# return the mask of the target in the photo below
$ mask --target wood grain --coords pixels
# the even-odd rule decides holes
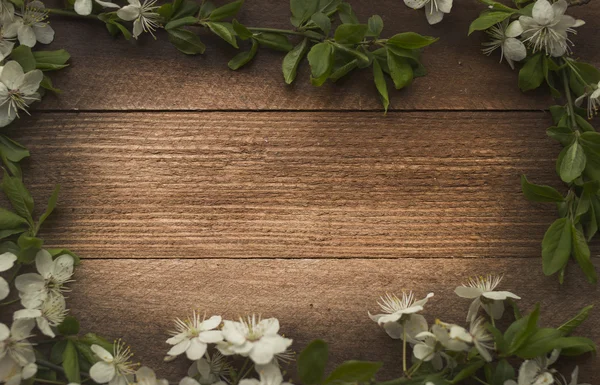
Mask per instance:
[[[145,35],[138,43],[111,39],[102,23],[87,20],[77,21],[58,17],[51,20],[56,32],[56,39],[49,49],[65,48],[72,53],[71,67],[56,74],[54,84],[65,92],[61,96],[48,96],[38,108],[49,110],[321,110],[381,110],[370,71],[354,75],[338,84],[316,88],[309,85],[307,65],[301,68],[297,85],[289,86],[284,85],[281,73],[282,54],[261,50],[254,63],[245,69],[232,73],[226,64],[237,52],[205,31],[200,34],[209,48],[203,57],[188,57],[179,53],[168,43],[165,34],[159,33],[157,42]],[[547,108],[552,102],[546,90],[535,93],[523,94],[517,89],[517,73],[505,65],[499,65],[499,52],[488,58],[481,54],[482,33],[467,37],[468,26],[485,7],[477,0],[462,0],[456,3],[452,12],[440,25],[429,26],[422,12],[410,9],[400,0],[380,0],[376,1],[350,1],[363,21],[373,14],[381,15],[385,23],[384,35],[389,36],[407,30],[443,38],[425,51],[423,59],[430,75],[419,79],[407,90],[391,92],[392,108],[400,110],[527,110]],[[289,28],[289,2],[280,0],[246,1],[239,16],[240,21],[252,26]],[[600,64],[600,42],[592,37],[594,31],[600,29],[600,4],[595,2],[584,7],[576,7],[568,12],[586,19],[587,24],[579,29],[580,35],[572,38],[576,45],[575,54],[596,65]]]
[[[122,337],[131,344],[139,360],[157,369],[160,375],[176,380],[187,370],[188,363],[183,358],[168,364],[161,361],[168,348],[165,342],[173,317],[183,317],[194,309],[233,318],[254,312],[265,317],[275,316],[280,319],[283,334],[295,340],[294,349],[301,350],[311,339],[322,338],[330,342],[332,363],[338,363],[348,359],[376,360],[384,362],[384,377],[388,378],[401,373],[401,345],[391,339],[368,318],[367,311],[377,311],[376,299],[387,291],[399,293],[403,290],[414,290],[419,297],[431,291],[436,292],[423,313],[431,324],[437,317],[449,322],[463,323],[470,302],[454,296],[453,289],[470,276],[492,272],[506,275],[501,287],[521,295],[520,307],[530,312],[537,301],[542,305],[541,326],[558,326],[581,308],[600,299],[599,287],[586,284],[577,270],[572,268],[563,287],[553,278],[545,278],[539,270],[539,261],[523,259],[406,259],[394,260],[263,260],[87,260],[79,267],[69,303],[85,330],[93,330],[113,338]],[[574,362],[582,363],[580,382],[599,383],[598,357],[587,356]],[[600,343],[600,321],[595,311],[577,333]],[[568,363],[565,374],[573,368]]]
[[[14,128],[10,135],[31,149],[32,155],[23,172],[41,210],[55,183],[63,185],[58,210],[42,234],[49,244],[73,249],[89,258],[261,258],[298,257],[306,258],[488,256],[540,257],[540,238],[556,216],[554,206],[529,203],[521,195],[519,177],[524,172],[533,181],[558,185],[553,166],[560,146],[544,136],[549,117],[544,113],[390,113],[385,117],[379,113],[216,113],[40,113]]]

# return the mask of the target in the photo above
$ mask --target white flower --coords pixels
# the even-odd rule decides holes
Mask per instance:
[[[239,322],[229,321],[224,321],[222,332],[226,342],[218,344],[217,347],[223,355],[239,354],[246,357],[250,357],[255,364],[262,365],[270,363],[276,355],[285,352],[292,343],[292,340],[279,335],[279,321],[275,318],[262,319],[253,315],[245,320],[241,318]]]
[[[426,331],[418,334],[416,337],[419,341],[413,348],[413,353],[416,358],[422,361],[427,362],[431,361],[434,369],[440,371],[443,367],[443,362],[441,354],[437,349],[438,345],[438,340],[436,336],[430,332]]]
[[[0,255],[0,272],[8,271],[14,266],[14,262],[17,260],[17,256],[10,252],[6,252]],[[9,296],[10,290],[8,282],[2,277],[0,277],[0,301]]]
[[[74,4],[74,9],[77,14],[84,15],[90,15],[93,7],[93,0],[76,0]],[[116,9],[121,8],[117,4],[110,2],[105,1],[95,0],[98,4],[105,8],[114,8]]]
[[[215,352],[212,357],[207,352],[203,358],[194,362],[188,370],[188,377],[197,378],[200,385],[211,385],[219,382],[223,378],[227,378],[231,373],[231,367],[224,356],[219,352]]]
[[[494,349],[493,337],[486,329],[486,321],[482,316],[470,322],[470,327],[468,332],[463,328],[454,324],[450,328],[450,338],[474,345],[479,353],[486,361],[490,362],[492,361],[492,357],[489,351]]]
[[[459,326],[445,323],[438,321],[436,324],[432,326],[431,330],[439,342],[447,349],[451,351],[459,352],[464,351],[468,351],[470,348],[469,344],[463,341],[456,338],[451,338],[450,331],[454,328],[462,328]]]
[[[420,333],[427,330],[427,322],[423,316],[416,314],[423,309],[429,298],[433,297],[434,293],[429,293],[425,298],[417,301],[415,299],[414,292],[402,292],[402,299],[389,293],[382,297],[378,303],[385,314],[369,315],[371,319],[381,325],[391,338],[400,339],[404,337],[404,328],[406,328],[406,333],[408,342],[417,343],[415,336]]]
[[[96,382],[100,384],[108,383],[110,385],[125,385],[131,382],[136,368],[138,364],[131,362],[130,359],[133,355],[129,347],[119,339],[113,344],[113,354],[98,345],[91,345],[92,350],[100,360],[91,367],[89,373],[91,378]]]
[[[587,109],[588,118],[591,119],[597,114],[600,109],[600,82],[596,85],[591,85],[591,90],[585,93],[576,99],[575,104],[579,106],[582,104],[583,99],[588,98],[588,102]]]
[[[467,321],[470,322],[476,318],[479,308],[483,307],[486,312],[495,319],[500,319],[504,311],[504,302],[507,298],[520,299],[520,297],[508,291],[493,291],[502,280],[502,276],[495,276],[489,275],[485,277],[470,278],[466,285],[459,286],[455,289],[455,293],[462,298],[474,299],[468,310]]]
[[[572,44],[568,37],[568,33],[576,33],[574,28],[582,26],[585,22],[564,14],[567,9],[568,5],[566,0],[560,0],[552,4],[547,0],[537,0],[532,11],[532,17],[522,15],[519,19],[523,29],[522,35],[526,43],[533,48],[534,53],[540,51],[544,51],[548,55],[559,57],[566,53],[570,53],[570,46]]]
[[[404,0],[405,4],[409,7],[413,9],[419,9],[425,7],[426,16],[428,21],[431,25],[441,22],[445,14],[450,13],[453,4],[453,0]]]
[[[44,335],[54,338],[55,334],[51,327],[55,327],[61,324],[64,320],[68,312],[66,308],[65,300],[62,294],[58,293],[50,293],[42,303],[40,308],[27,308],[19,310],[14,313],[14,319],[35,319],[37,326]]]
[[[292,385],[289,383],[283,381],[283,376],[280,369],[276,365],[272,364],[266,365],[256,365],[255,369],[259,374],[260,380],[254,379],[242,379],[239,383],[239,385]]]
[[[9,17],[5,15],[3,19],[0,15],[1,24],[0,29],[0,61],[4,60],[12,51],[14,46],[17,35],[19,24]]]
[[[215,330],[221,323],[222,318],[219,316],[213,316],[208,319],[200,318],[199,314],[194,311],[192,317],[185,320],[176,319],[175,324],[176,330],[170,333],[174,336],[167,340],[167,344],[174,345],[167,354],[168,356],[175,357],[185,352],[189,360],[198,360],[205,354],[209,343],[216,343],[223,340],[223,336],[220,330]]]
[[[578,380],[578,376],[579,370],[578,366],[576,366],[573,371],[571,375],[571,380],[568,385],[591,385],[589,384],[579,384]]]
[[[514,69],[514,62],[523,60],[527,54],[526,46],[517,38],[523,31],[519,21],[515,21],[509,24],[509,20],[506,20],[493,26],[486,31],[492,40],[482,44],[488,48],[483,49],[484,54],[489,55],[499,47],[501,51],[500,63],[505,58],[509,65]]]
[[[140,368],[135,372],[135,385],[169,385],[168,381],[164,379],[157,379],[155,372],[151,369],[144,366]]]
[[[32,70],[25,74],[20,64],[15,61],[9,61],[2,69],[0,73],[0,127],[4,127],[13,121],[18,115],[18,109],[27,112],[27,108],[31,103],[40,99],[40,97],[37,91],[43,78],[43,73],[39,70]]]
[[[28,3],[24,6],[20,15],[23,18],[15,20],[18,24],[18,39],[21,44],[31,47],[35,46],[37,41],[43,44],[48,44],[52,42],[54,38],[54,31],[48,22],[44,22],[48,17],[48,12],[45,8],[44,4],[41,1],[35,0]]]
[[[59,256],[53,260],[51,254],[47,251],[42,249],[37,253],[35,261],[36,267],[39,274],[33,273],[28,273],[18,276],[15,281],[15,286],[19,290],[23,306],[30,309],[39,308],[49,295],[60,295],[67,289],[63,286],[69,282],[73,273],[74,260],[72,256],[65,254]],[[0,81],[6,70],[6,65],[3,71],[0,75]]]
[[[0,0],[0,20],[12,20],[14,16],[14,6],[12,2],[8,0]]]
[[[22,378],[31,372],[32,367],[27,365],[35,362],[35,354],[32,345],[27,339],[32,336],[31,331],[34,326],[33,320],[15,320],[10,329],[4,324],[0,323],[0,383],[11,379],[18,384]],[[22,373],[21,368],[28,367],[26,373]]]
[[[159,7],[155,5],[158,0],[145,0],[142,5],[139,0],[128,0],[129,4],[117,11],[117,16],[123,20],[128,21],[134,21],[133,26],[133,35],[136,39],[143,32],[148,32],[154,37],[153,33],[160,25],[159,23],[160,15],[153,11]]]
[[[22,367],[12,360],[0,359],[0,382],[3,382],[7,385],[18,385],[24,380],[29,379],[35,375],[37,371],[37,365],[34,363],[29,363]]]
[[[519,368],[518,383],[513,380],[508,380],[504,382],[504,385],[550,385],[555,383],[555,380],[551,370],[547,368],[554,363],[558,358],[560,351],[555,349],[548,358],[544,357],[538,358],[534,360],[525,360]]]

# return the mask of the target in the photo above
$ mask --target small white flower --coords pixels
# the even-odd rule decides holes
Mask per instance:
[[[482,44],[488,48],[483,49],[484,54],[489,55],[499,47],[501,51],[500,63],[505,58],[512,69],[514,69],[514,62],[523,60],[527,54],[526,46],[517,38],[523,31],[520,23],[518,20],[509,24],[509,20],[506,20],[488,29],[486,32],[490,37],[491,41]]]
[[[254,379],[242,379],[239,383],[239,385],[293,385],[290,383],[283,381],[283,376],[280,369],[276,365],[272,364],[267,365],[256,365],[255,370],[259,373],[260,380]]]
[[[45,8],[44,4],[41,1],[35,0],[24,5],[21,14],[20,13],[21,18],[15,20],[18,24],[18,39],[21,44],[31,47],[35,46],[37,41],[43,44],[50,44],[54,38],[54,31],[48,22],[44,21],[48,18],[48,12]]]
[[[396,296],[389,293],[382,297],[378,303],[384,313],[375,315],[368,314],[371,319],[381,325],[390,337],[396,339],[402,339],[404,335],[404,328],[406,328],[407,341],[413,343],[419,342],[415,338],[417,334],[427,330],[427,323],[424,317],[415,313],[422,311],[429,298],[433,297],[434,293],[429,293],[424,299],[416,300],[414,294],[411,290],[410,292],[403,292],[401,299]]]
[[[28,273],[18,276],[15,281],[15,286],[19,290],[23,306],[30,309],[39,308],[49,295],[59,295],[68,290],[63,286],[70,281],[73,273],[74,260],[72,256],[65,254],[59,256],[53,260],[51,254],[47,251],[42,249],[37,253],[35,261],[36,267],[39,274],[33,273]],[[0,75],[1,81],[7,66],[12,62],[9,62]]]
[[[438,341],[437,337],[432,333],[427,331],[420,333],[415,338],[421,341],[414,345],[413,350],[413,355],[418,359],[425,362],[431,362],[434,369],[440,371],[443,367],[443,361],[442,357],[441,352],[438,351]]]
[[[439,342],[448,350],[457,352],[466,351],[470,350],[470,345],[464,341],[457,338],[451,337],[451,331],[454,327],[455,331],[454,334],[457,334],[458,328],[465,330],[462,327],[437,321],[435,325],[432,326],[431,330]],[[466,333],[466,330],[463,332]]]
[[[495,319],[500,319],[504,311],[504,300],[509,298],[520,299],[520,297],[508,291],[494,291],[501,281],[503,277],[497,276],[489,275],[485,277],[470,278],[466,285],[459,286],[455,289],[455,293],[460,297],[470,299],[474,299],[468,310],[467,321],[470,322],[476,318],[479,308],[483,307],[486,312]]]
[[[10,19],[6,16],[3,18],[0,17],[1,22],[0,31],[0,61],[4,60],[12,51],[14,46],[17,35],[19,24],[11,17]]]
[[[197,378],[198,383],[201,385],[212,385],[222,380],[220,379],[226,379],[231,373],[231,367],[224,356],[221,353],[217,351],[212,356],[207,352],[203,358],[194,362],[188,370],[188,377]]]
[[[197,360],[204,356],[207,350],[208,344],[223,341],[223,336],[220,330],[215,330],[221,324],[222,318],[219,316],[213,316],[208,319],[201,318],[199,313],[194,311],[192,317],[185,320],[176,319],[175,324],[176,330],[170,333],[174,336],[165,341],[169,344],[174,346],[169,350],[167,360],[171,357],[175,357],[181,354],[186,353],[187,358],[191,360]]]
[[[588,98],[587,113],[589,119],[591,119],[597,114],[600,109],[600,82],[597,84],[591,85],[591,90],[585,93],[576,99],[575,104],[578,106],[580,106],[585,98]]]
[[[548,55],[559,57],[566,53],[570,53],[570,47],[572,44],[568,37],[568,33],[576,33],[574,28],[582,26],[586,23],[581,20],[577,20],[571,16],[565,15],[568,5],[566,0],[560,0],[552,4],[547,0],[537,0],[532,11],[532,17],[522,15],[519,19],[523,29],[522,35],[525,41],[532,48],[534,52],[543,51]]]
[[[5,368],[0,371],[0,382],[2,382],[2,378],[13,377],[19,374],[21,371],[20,369],[35,361],[35,354],[32,345],[28,340],[32,336],[31,332],[35,323],[31,320],[15,320],[10,329],[4,324],[0,323],[0,368]],[[7,372],[7,377],[2,376]]]
[[[29,104],[40,99],[40,97],[37,91],[43,78],[43,73],[39,70],[32,70],[25,74],[20,64],[15,61],[10,61],[2,67],[0,74],[0,127],[4,127],[10,123],[18,116],[18,110],[22,110],[26,112]]]
[[[14,262],[17,260],[17,256],[10,252],[6,252],[0,255],[0,272],[8,271],[14,266]],[[2,277],[0,277],[0,301],[9,296],[10,290],[8,282]]]
[[[135,372],[135,385],[169,385],[168,381],[164,379],[157,379],[155,372],[151,369],[144,366],[140,368]]]
[[[0,382],[4,382],[7,385],[18,385],[24,380],[29,379],[35,375],[37,371],[37,365],[34,363],[29,363],[22,367],[14,361],[5,359],[0,359]]]
[[[74,4],[74,9],[77,14],[84,15],[90,15],[93,7],[93,0],[76,0]],[[105,1],[95,0],[98,4],[105,8],[114,8],[116,9],[121,8],[117,4],[110,2]]]
[[[404,0],[405,4],[409,7],[413,9],[420,9],[425,7],[425,11],[428,22],[432,25],[441,22],[445,14],[450,13],[453,4],[453,0]]]
[[[128,21],[133,21],[133,36],[136,38],[144,32],[148,32],[154,37],[154,31],[160,27],[159,21],[160,15],[154,11],[159,7],[155,5],[158,0],[145,0],[142,5],[139,0],[128,0],[129,4],[117,11],[117,16],[123,20]]]
[[[487,332],[485,325],[486,325],[486,321],[483,317],[479,317],[471,322],[469,331],[459,326],[455,325],[450,327],[450,338],[458,340],[475,346],[480,355],[488,362],[492,362],[492,357],[489,351],[493,351],[494,349],[493,336]]]
[[[96,382],[100,384],[108,383],[110,385],[125,385],[131,383],[135,370],[138,365],[130,360],[133,355],[129,347],[120,339],[114,342],[112,354],[98,345],[91,345],[92,350],[100,360],[91,367],[89,373],[91,378]]]
[[[272,362],[275,356],[286,351],[288,347],[292,344],[292,340],[279,335],[279,321],[275,318],[262,319],[253,315],[246,320],[241,318],[239,322],[229,321],[224,321],[222,331],[225,342],[216,345],[220,352],[225,355],[238,354],[246,357],[250,357],[255,364],[264,365]]]
[[[54,338],[55,334],[51,328],[61,324],[64,320],[68,312],[63,294],[52,293],[48,295],[39,308],[27,308],[19,310],[14,313],[14,319],[35,319],[37,326],[44,335]]]

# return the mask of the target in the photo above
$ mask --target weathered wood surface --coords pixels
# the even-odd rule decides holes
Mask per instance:
[[[23,171],[41,209],[56,182],[62,185],[59,208],[43,234],[51,245],[72,248],[88,258],[279,258],[397,257],[498,256],[540,257],[540,239],[556,214],[553,205],[532,204],[521,195],[519,177],[523,172],[538,183],[558,184],[552,165],[561,147],[544,136],[549,117],[543,112],[513,114],[496,112],[390,113],[385,117],[379,112],[263,113],[139,113],[49,113],[36,115],[14,128],[10,135],[24,143],[34,154]]]
[[[201,57],[188,57],[177,52],[168,42],[165,35],[160,34],[158,42],[149,38],[134,42],[110,38],[102,23],[55,18],[52,25],[56,30],[56,39],[50,48],[65,48],[72,53],[72,67],[56,75],[55,85],[64,91],[63,97],[47,97],[39,108],[55,110],[247,110],[368,110],[381,109],[370,71],[355,74],[338,85],[327,85],[319,89],[309,85],[307,65],[301,68],[297,84],[288,87],[284,84],[280,68],[283,55],[262,50],[252,65],[235,73],[227,68],[227,61],[236,54],[236,50],[206,33],[207,53]],[[480,43],[485,39],[480,32],[467,37],[468,25],[485,7],[476,0],[461,0],[456,2],[454,11],[438,26],[428,26],[424,14],[407,8],[401,0],[380,0],[376,1],[351,1],[357,13],[364,21],[373,14],[381,14],[386,26],[383,32],[388,36],[408,30],[441,37],[440,42],[426,49],[423,58],[430,74],[418,80],[406,90],[391,92],[392,108],[403,110],[527,110],[547,108],[552,103],[546,92],[523,94],[516,87],[517,73],[504,64],[498,65],[499,52],[488,58],[482,55]],[[251,26],[289,28],[289,2],[281,0],[246,1],[239,17],[240,21]],[[587,25],[579,29],[580,36],[574,37],[576,55],[592,63],[600,63],[600,40],[593,38],[594,32],[600,29],[600,4],[595,2],[585,7],[576,7],[569,13],[586,18]]]
[[[282,259],[228,260],[86,260],[78,270],[70,302],[84,329],[92,329],[110,336],[123,336],[136,352],[138,359],[159,369],[160,373],[173,379],[179,378],[189,365],[183,357],[172,364],[161,361],[169,346],[165,343],[174,317],[185,317],[193,308],[233,319],[255,311],[265,317],[275,316],[280,319],[283,334],[295,340],[294,349],[300,349],[314,338],[325,338],[331,345],[330,357],[335,364],[348,359],[378,360],[384,362],[384,379],[401,373],[401,345],[387,336],[367,315],[367,311],[377,312],[377,298],[387,291],[399,293],[403,290],[414,290],[418,296],[435,292],[424,313],[430,324],[437,318],[463,324],[470,301],[454,296],[453,289],[470,276],[492,272],[506,275],[501,287],[524,296],[519,303],[523,310],[531,310],[537,301],[542,307],[541,325],[558,326],[581,308],[600,299],[599,289],[584,282],[579,272],[571,268],[564,286],[560,286],[555,278],[547,278],[540,272],[538,260],[509,258],[499,259],[409,259],[299,260]],[[594,384],[600,382],[599,358],[588,356],[583,362],[581,381]],[[578,332],[596,340],[600,340],[600,321],[597,308]]]

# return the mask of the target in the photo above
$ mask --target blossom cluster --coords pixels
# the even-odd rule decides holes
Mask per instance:
[[[27,273],[16,276],[14,283],[23,309],[15,311],[13,315],[13,322],[10,328],[4,324],[0,323],[0,382],[4,382],[10,385],[18,385],[22,380],[30,378],[37,372],[37,368],[33,345],[29,340],[33,336],[32,331],[36,325],[42,334],[52,338],[56,336],[54,329],[63,322],[68,312],[65,301],[64,292],[68,291],[66,284],[70,282],[73,274],[74,258],[70,255],[64,254],[54,258],[47,250],[41,249],[37,254],[35,258],[36,273]],[[0,271],[6,271],[12,269],[18,257],[9,251],[0,255]],[[10,293],[10,287],[7,281],[0,277],[0,300],[7,298]]]

